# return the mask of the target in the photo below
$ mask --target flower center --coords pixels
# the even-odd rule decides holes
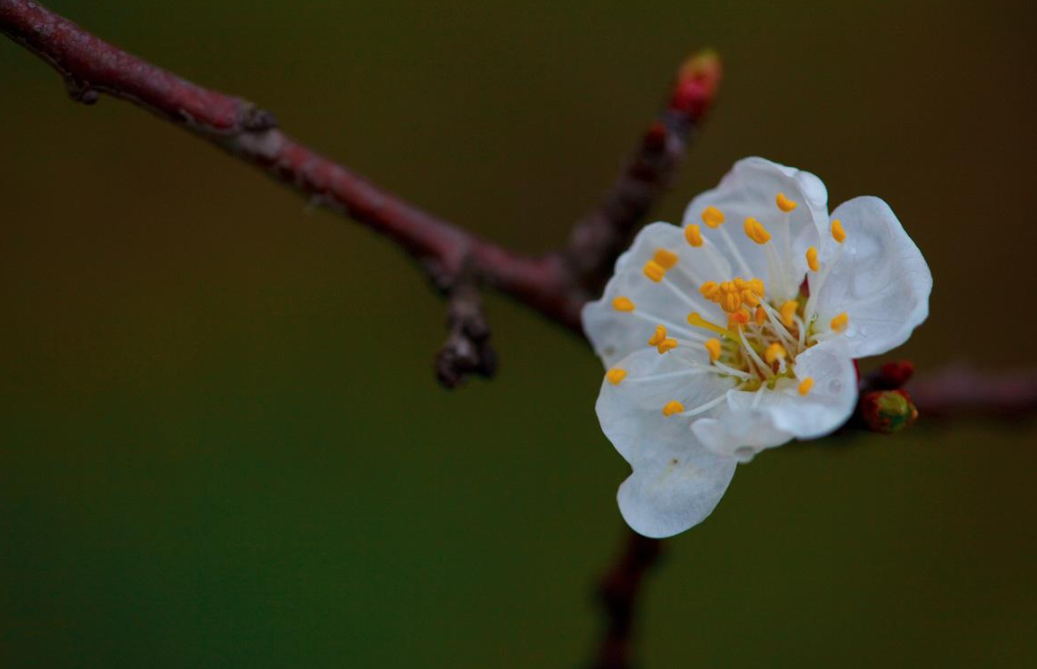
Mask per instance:
[[[773,390],[780,379],[795,379],[795,357],[813,343],[809,340],[810,328],[804,319],[805,299],[787,300],[779,304],[768,301],[765,283],[757,278],[747,280],[737,276],[733,280],[720,283],[708,281],[699,288],[704,298],[717,304],[728,316],[726,327],[710,322],[696,312],[689,314],[686,321],[693,326],[705,329],[720,336],[708,339],[704,344],[712,362],[742,372],[740,390],[756,391],[765,385]]]
[[[711,373],[736,380],[738,389],[751,392],[795,388],[799,395],[808,395],[814,386],[813,378],[796,375],[796,358],[810,347],[845,330],[850,322],[845,312],[831,319],[826,328],[819,328],[814,310],[816,295],[835,258],[822,268],[817,248],[812,246],[806,252],[807,269],[815,275],[811,278],[812,297],[805,296],[801,277],[796,274],[791,256],[791,235],[789,215],[798,205],[779,192],[774,200],[781,213],[776,226],[777,242],[771,243],[772,235],[757,218],[745,219],[744,233],[751,241],[765,248],[771,293],[762,279],[737,277],[727,281],[705,281],[699,285],[699,292],[704,299],[719,306],[727,317],[726,324],[714,323],[695,311],[687,315],[687,322],[694,328],[689,331],[672,321],[662,320],[646,343],[664,354],[688,343],[703,346],[709,355],[709,365],[691,361],[692,373]],[[659,248],[644,266],[644,274],[653,282],[664,285],[687,301],[691,298],[667,280],[667,273],[678,265],[679,257],[673,250]],[[711,205],[701,212],[702,221],[727,248],[735,265],[748,272],[748,265],[724,227],[725,215]],[[703,250],[706,264],[721,274],[726,263],[720,261],[720,250],[704,235],[700,225],[692,224],[685,227],[685,238],[690,247]],[[723,396],[687,411],[676,399],[663,406],[663,415],[693,416],[708,410],[723,400]],[[612,305],[617,311],[635,313],[636,305],[627,297],[620,296],[613,299]],[[847,235],[840,222],[836,220],[831,223],[831,235],[841,249]],[[621,383],[627,372],[618,368],[609,371],[607,378],[613,384]],[[644,314],[636,314],[648,320],[654,317]]]

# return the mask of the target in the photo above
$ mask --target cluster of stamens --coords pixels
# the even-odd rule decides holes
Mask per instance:
[[[795,380],[794,366],[796,356],[817,342],[822,335],[815,334],[812,319],[812,301],[792,299],[772,303],[766,299],[766,285],[762,279],[737,277],[729,281],[706,281],[698,288],[702,298],[719,306],[727,316],[726,327],[709,321],[696,312],[687,315],[687,322],[695,328],[706,330],[715,336],[706,338],[699,334],[692,335],[708,352],[709,366],[689,361],[694,369],[736,379],[740,390],[757,391],[765,386],[773,390],[782,379]],[[678,264],[679,256],[669,249],[658,249],[643,269],[646,276],[655,283],[665,282],[667,273]],[[679,347],[682,341],[668,334],[665,325],[658,325],[647,343],[662,355]],[[771,233],[755,218],[746,218],[744,228],[745,234],[758,245],[766,245],[771,239]],[[662,408],[663,415],[697,415],[722,401],[722,397],[688,411],[675,399]],[[708,228],[717,229],[725,222],[724,213],[711,205],[702,212],[702,221]],[[685,239],[691,247],[700,248],[707,243],[699,226],[692,223],[685,228]],[[822,272],[816,247],[810,247],[805,254],[810,272],[819,273],[818,285],[827,275],[827,268]],[[618,311],[633,312],[637,306],[628,297],[615,297],[611,305]],[[848,316],[843,312],[830,321],[830,332],[837,334],[845,330],[848,324]],[[786,215],[797,207],[796,203],[779,192],[775,201],[778,208]],[[834,220],[831,229],[832,238],[841,245],[847,237],[840,221]],[[612,368],[606,375],[611,384],[619,384],[628,375],[624,369]],[[806,377],[795,386],[799,395],[808,395],[814,386],[813,378]],[[737,255],[725,230],[718,232]],[[789,226],[787,215],[783,225]]]
[[[756,278],[747,280],[737,277],[733,280],[720,283],[708,281],[700,286],[700,292],[704,298],[719,305],[722,310],[728,314],[728,330],[747,325],[752,320],[760,326],[766,319],[766,313],[760,302],[765,294],[765,286],[763,280]]]

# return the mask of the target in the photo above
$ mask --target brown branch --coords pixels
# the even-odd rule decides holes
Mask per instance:
[[[964,364],[953,365],[914,379],[914,365],[908,361],[893,361],[860,378],[858,408],[843,429],[888,433],[897,432],[913,424],[918,416],[926,421],[976,417],[1010,419],[1032,418],[1037,412],[1037,369],[996,373],[980,372]]]
[[[433,216],[314,151],[279,130],[274,116],[248,101],[201,87],[113,46],[30,0],[0,0],[0,31],[33,52],[61,74],[74,100],[92,105],[100,92],[134,103],[216,145],[306,196],[392,239],[424,268],[434,283],[451,302],[451,336],[437,360],[438,377],[450,386],[460,382],[468,372],[486,374],[494,367],[486,362],[493,354],[487,350],[488,329],[469,288],[465,288],[466,297],[453,299],[457,287],[484,283],[515,298],[545,316],[578,332],[580,308],[609,274],[614,259],[645,212],[669,182],[683,155],[689,134],[709,106],[715,92],[719,70],[717,57],[708,55],[689,61],[680,71],[665,112],[645,136],[629,165],[599,209],[577,226],[568,249],[534,258],[516,254]],[[465,351],[484,348],[476,363]]]
[[[940,418],[974,417],[978,416],[1017,419],[1034,416],[1037,411],[1037,369],[996,373],[984,373],[963,365],[947,367],[943,371],[928,374],[910,383],[906,388],[922,416]]]
[[[605,633],[600,643],[598,653],[590,669],[628,669],[632,666],[634,617],[645,576],[656,564],[661,553],[662,541],[645,537],[626,529],[625,545],[621,553],[599,583],[598,594],[607,622]]]

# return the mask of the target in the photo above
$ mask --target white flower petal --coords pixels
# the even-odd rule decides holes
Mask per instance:
[[[847,341],[850,354],[856,358],[883,353],[904,343],[913,330],[928,317],[928,302],[932,286],[932,275],[922,255],[887,204],[879,198],[865,196],[853,199],[839,206],[831,217],[840,220],[847,236],[842,248],[828,237],[825,256],[835,259],[817,294],[816,305],[819,332],[827,331],[832,318],[844,312],[849,315],[849,327],[840,337]]]
[[[810,173],[783,166],[761,158],[747,158],[737,162],[716,188],[700,195],[691,202],[685,212],[684,225],[696,224],[701,226],[702,234],[728,257],[735,274],[747,278],[760,278],[766,281],[771,299],[783,300],[795,297],[807,268],[805,253],[808,247],[818,245],[820,229],[827,228],[827,192],[822,182]],[[745,220],[750,217],[755,218],[770,232],[772,240],[766,245],[760,245],[749,239],[744,231]],[[769,272],[766,249],[767,245],[772,245],[784,265],[785,281],[780,281]],[[702,213],[709,206],[717,207],[725,216],[725,223],[717,230],[703,225]],[[775,199],[780,192],[799,205],[786,215],[778,209]],[[789,225],[788,238],[783,231],[784,221],[787,215]],[[723,235],[724,231],[733,246],[732,251]],[[722,281],[733,277],[719,277],[711,280]]]
[[[700,357],[697,352],[675,350],[661,355],[653,349],[644,348],[614,365],[628,374],[619,384],[603,381],[596,409],[603,431],[623,457],[632,465],[633,473],[620,488],[618,496],[621,512],[630,526],[641,534],[655,537],[670,536],[701,522],[715,507],[731,479],[736,463],[733,459],[719,456],[704,448],[694,437],[689,428],[690,418],[678,415],[664,416],[661,408],[674,399],[689,410],[722,395],[733,383],[692,367],[691,359]]]
[[[847,347],[843,341],[838,339],[813,346],[795,359],[796,380],[813,379],[813,385],[807,396],[799,396],[797,387],[789,389],[785,397],[791,401],[773,411],[777,428],[787,431],[798,439],[815,439],[831,433],[846,423],[855,410],[858,394],[858,374]]]
[[[812,439],[829,434],[843,425],[853,413],[857,399],[857,374],[844,342],[837,339],[814,346],[797,357],[795,367],[797,380],[785,379],[772,390],[764,388],[755,392],[732,390],[727,393],[728,404],[712,417],[702,419],[692,425],[693,431],[708,448],[721,455],[733,456],[744,462],[762,450],[782,445],[793,438]],[[798,393],[799,382],[809,377],[813,380],[813,387],[805,397]]]
[[[715,304],[706,302],[699,293],[700,284],[708,279],[701,276],[702,250],[693,248],[685,241],[682,228],[666,223],[652,223],[638,234],[631,248],[617,263],[616,273],[609,282],[601,299],[587,303],[582,312],[583,327],[595,350],[607,367],[630,354],[647,347],[647,342],[659,324],[666,325],[669,336],[698,342],[705,339],[702,332],[687,324],[685,315],[696,310],[705,317],[725,322],[726,318]],[[662,282],[654,282],[646,276],[643,267],[660,248],[678,255],[677,265],[667,272]],[[634,312],[619,311],[614,308],[613,299],[624,296],[635,304]]]
[[[692,424],[692,432],[709,450],[720,455],[734,458],[741,462],[747,462],[762,450],[782,445],[792,438],[791,434],[778,428],[774,423],[774,417],[771,412],[761,409],[730,410],[730,408],[717,412],[716,417],[702,418]]]
[[[686,410],[691,410],[723,395],[735,384],[733,380],[720,377],[693,365],[702,360],[706,353],[679,348],[660,355],[656,349],[645,347],[620,361],[611,368],[626,371],[626,377],[617,385],[603,379],[596,407],[597,414],[603,431],[623,457],[633,466],[652,457],[661,450],[667,453],[683,451],[689,443],[697,446],[688,429],[693,418],[677,415],[665,417],[661,409],[671,401],[679,401]]]
[[[617,498],[622,516],[632,529],[646,537],[663,538],[675,535],[701,523],[716,507],[732,480],[737,463],[735,459],[719,457],[700,447],[694,456],[655,459],[641,464],[619,488]]]

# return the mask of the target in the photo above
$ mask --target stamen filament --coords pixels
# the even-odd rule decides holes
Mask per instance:
[[[725,276],[728,272],[723,266],[720,261],[722,255],[713,243],[706,239],[703,248],[718,277]],[[722,230],[721,231],[726,237],[726,233]]]
[[[693,312],[688,315],[687,319],[690,325],[704,328],[727,338],[733,341],[737,341],[737,336],[731,331],[704,319],[696,312]]]
[[[671,281],[668,277],[664,277],[661,283],[667,287],[672,292],[682,301],[688,306],[694,309],[704,310],[704,305],[698,302],[687,292],[683,291]]]
[[[726,394],[721,394],[720,396],[701,405],[693,409],[687,411],[683,411],[679,414],[683,417],[689,417],[697,415],[709,410],[722,403],[726,398]]]
[[[742,380],[743,381],[748,381],[753,378],[753,375],[747,372],[736,369],[734,367],[730,367],[721,362],[715,362],[712,364],[725,373]]]
[[[739,333],[743,348],[750,357],[765,374],[768,379],[774,376],[773,372],[770,367],[759,356],[752,346],[751,347],[741,330]]]
[[[632,316],[649,323],[653,325],[664,325],[671,334],[676,334],[683,337],[688,337],[701,343],[707,338],[699,333],[674,322],[661,318],[652,314],[638,310],[630,313]]]
[[[796,340],[779,320],[780,316],[771,306],[764,301],[759,305],[763,307],[775,331],[780,338],[791,344]]]
[[[739,266],[739,268],[744,276],[751,276],[752,274],[747,263],[729,235],[726,228],[720,228],[719,231],[726,243],[732,255]]]
[[[650,382],[654,382],[687,376],[692,376],[704,374],[718,374],[718,371],[705,367],[691,367],[693,368],[659,374],[635,377],[628,378],[625,383],[629,384]]]
[[[723,371],[722,373],[746,380],[751,380],[752,375],[742,371],[733,368],[718,361],[713,363],[714,366]]]
[[[804,313],[808,321],[813,317],[818,295],[820,294],[821,288],[833,267],[836,265],[843,251],[843,245],[840,243],[834,255],[824,266],[821,271],[816,277],[816,281],[808,277],[810,293]]]
[[[765,246],[765,250],[770,278],[770,283],[775,289],[776,296],[787,297],[792,294],[792,289],[789,285],[790,281],[786,269],[785,264],[779,256],[773,245],[769,244]]]
[[[803,320],[797,315],[793,315],[798,329],[798,339],[799,349],[801,350],[805,347],[807,327]]]

